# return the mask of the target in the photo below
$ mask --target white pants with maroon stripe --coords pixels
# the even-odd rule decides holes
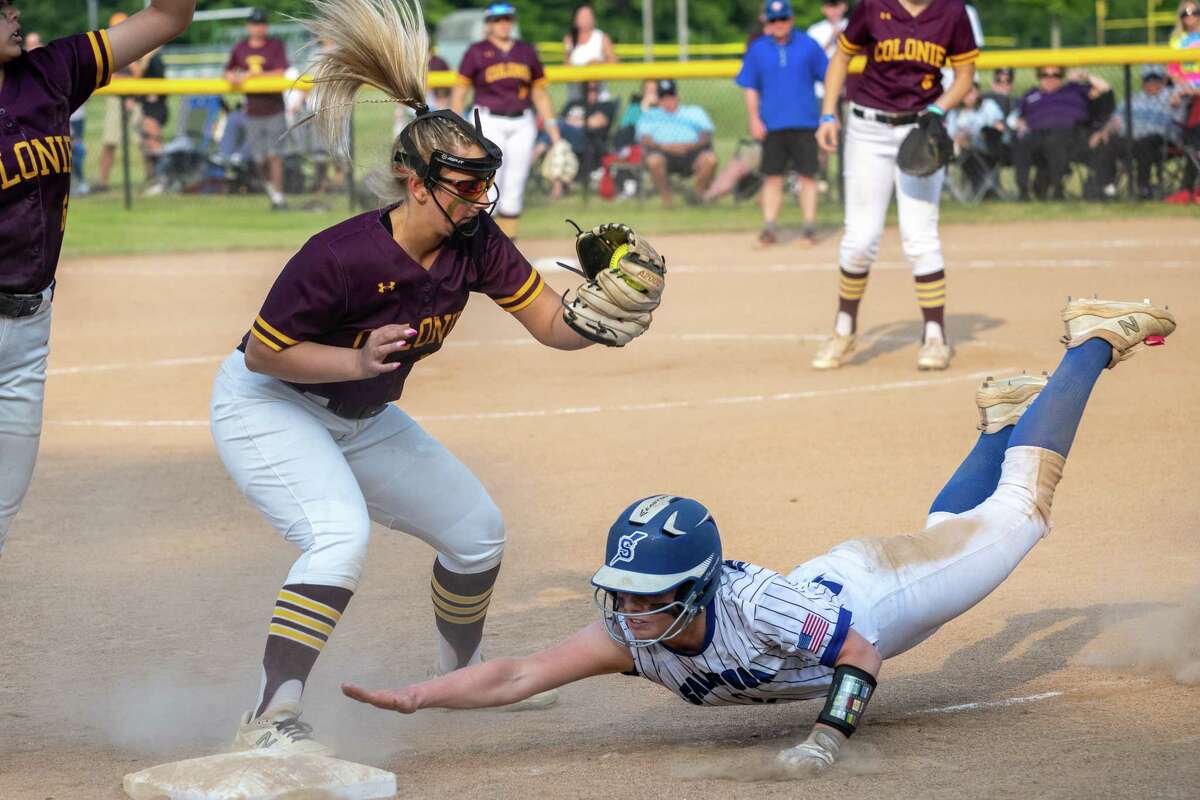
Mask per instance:
[[[933,635],[942,625],[967,611],[997,588],[1049,530],[1048,510],[1065,459],[1055,452],[1033,447],[1017,447],[1007,450],[999,484],[991,496],[975,508],[957,515],[941,512],[928,517],[926,530],[912,535],[851,540],[838,545],[829,552],[797,567],[787,577],[802,585],[821,579],[835,591],[844,606],[852,612],[851,627],[878,648],[884,659],[901,654]]]
[[[533,112],[528,110],[520,117],[511,118],[490,114],[486,108],[479,107],[480,120],[485,138],[489,139],[501,149],[503,160],[496,177],[496,183],[499,195],[495,213],[502,216],[518,216],[522,213],[525,189],[532,163],[532,156],[537,137],[537,125]]]
[[[31,481],[39,446],[42,427],[43,403],[51,322],[51,289],[43,293],[42,305],[35,314],[21,318],[0,317],[0,553],[2,553],[8,533]]]
[[[303,550],[284,583],[309,583],[356,590],[362,573],[372,522],[419,537],[436,550],[447,569],[466,574],[485,571],[500,563],[506,536],[500,512],[474,474],[397,406],[389,405],[384,412],[366,420],[344,420],[279,380],[247,370],[243,353],[235,350],[222,365],[215,380],[211,405],[211,427],[220,457],[239,488],[285,539]]]
[[[849,273],[866,274],[877,258],[888,209],[895,188],[903,251],[916,277],[932,274],[944,268],[938,229],[939,204],[945,169],[923,178],[902,173],[895,164],[900,144],[915,125],[893,126],[859,117],[850,112],[847,117],[844,151],[845,167],[845,228],[840,249],[840,266]]]

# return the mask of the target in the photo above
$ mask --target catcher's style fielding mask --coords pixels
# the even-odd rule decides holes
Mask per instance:
[[[592,578],[595,601],[601,612],[609,634],[618,644],[635,649],[670,639],[683,631],[713,598],[718,587],[723,563],[719,531],[707,509],[695,500],[669,495],[655,495],[634,502],[619,515],[609,531],[604,564]],[[676,617],[662,634],[652,639],[637,639],[625,623],[625,619],[646,617],[662,613],[671,613]],[[656,595],[677,589],[674,600],[658,608],[643,612],[624,612],[618,594]]]
[[[439,186],[466,204],[482,207],[481,212],[491,213],[498,199],[498,194],[492,199],[488,199],[495,185],[495,175],[502,162],[501,149],[483,135],[478,110],[475,111],[474,126],[470,125],[457,114],[447,109],[431,111],[424,105],[417,107],[416,117],[402,129],[399,136],[401,147],[394,155],[394,161],[414,171],[429,191],[438,207],[457,233],[470,238],[479,230],[478,214],[461,223],[456,223],[437,198],[434,189]],[[433,150],[428,162],[421,159],[413,142],[411,131],[413,126],[430,119],[442,119],[454,125],[483,150],[485,155],[479,158],[467,158],[437,149]],[[442,171],[447,169],[470,174],[472,178],[455,180],[442,178]]]

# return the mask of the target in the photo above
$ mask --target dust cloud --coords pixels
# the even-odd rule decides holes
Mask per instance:
[[[779,764],[776,760],[777,753],[784,748],[743,750],[735,752],[709,753],[700,758],[692,754],[672,766],[672,777],[681,780],[726,780],[740,782],[825,780],[850,775],[874,775],[884,772],[884,760],[878,747],[868,743],[851,741],[844,746],[835,765],[828,770],[814,775],[800,774]]]
[[[1127,669],[1135,668],[1141,672],[1167,674],[1182,685],[1200,685],[1200,587],[1192,591],[1180,605],[1161,608],[1131,620],[1114,620],[1102,631],[1097,641],[1082,657],[1083,663],[1090,666]]]

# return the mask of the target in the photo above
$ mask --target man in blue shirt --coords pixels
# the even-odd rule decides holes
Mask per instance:
[[[672,200],[668,178],[669,174],[691,175],[694,179],[694,192],[696,197],[702,195],[711,181],[717,165],[717,157],[712,147],[713,124],[704,109],[700,106],[680,104],[675,81],[665,79],[657,81],[658,105],[643,112],[636,125],[635,134],[645,154],[644,159],[664,206],[672,206]]]
[[[804,238],[810,244],[815,242],[815,222],[817,199],[818,152],[815,136],[820,114],[814,86],[824,80],[828,59],[820,45],[805,33],[795,29],[790,0],[766,0],[763,13],[765,21],[764,34],[748,46],[736,83],[744,90],[750,133],[755,139],[763,141],[762,170],[764,177],[761,197],[764,225],[759,241],[764,247],[777,242],[776,222],[782,203],[785,172],[790,164],[800,176],[800,199],[804,223]]]

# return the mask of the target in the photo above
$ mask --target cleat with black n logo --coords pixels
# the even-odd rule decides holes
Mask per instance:
[[[276,755],[310,755],[333,756],[333,749],[318,742],[312,737],[313,727],[299,720],[299,712],[285,709],[275,713],[268,713],[252,719],[253,712],[248,712],[243,716],[231,747],[231,751],[260,750]]]
[[[1141,302],[1112,301],[1097,299],[1071,299],[1062,311],[1066,332],[1061,341],[1069,348],[1078,347],[1091,338],[1102,338],[1112,346],[1113,352],[1109,365],[1110,369],[1145,346],[1161,346],[1176,327],[1175,317],[1167,308],[1153,305],[1148,299]]]

